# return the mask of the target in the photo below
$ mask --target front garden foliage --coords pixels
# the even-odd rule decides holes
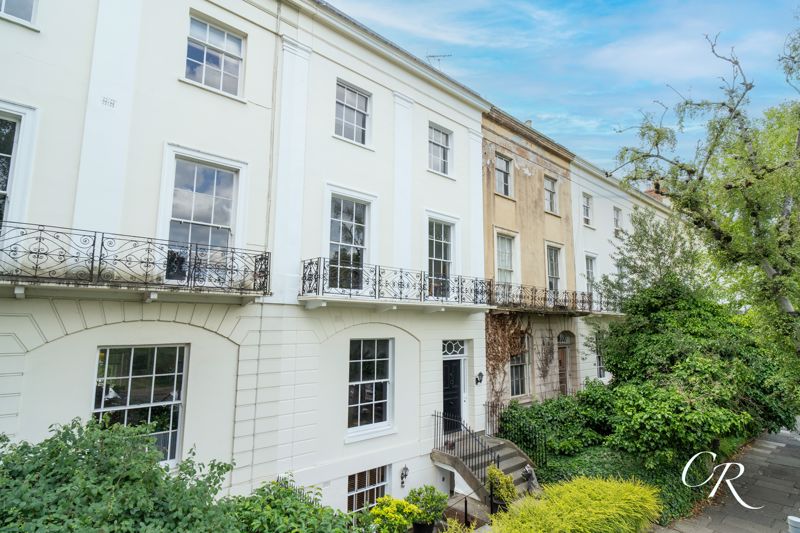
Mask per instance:
[[[680,473],[687,460],[698,451],[711,450],[728,457],[746,441],[764,431],[776,431],[785,426],[791,426],[800,410],[800,367],[790,344],[781,344],[762,332],[767,330],[756,311],[742,314],[716,302],[702,291],[689,288],[670,274],[624,301],[625,317],[598,334],[597,348],[603,353],[606,367],[614,375],[610,386],[592,381],[574,397],[562,397],[523,407],[513,404],[502,414],[500,432],[514,435],[513,428],[526,422],[547,434],[549,464],[536,470],[540,483],[565,480],[584,475],[644,480],[661,489],[664,505],[660,523],[688,513],[703,493],[681,485]],[[529,454],[524,439],[516,443]]]
[[[578,533],[637,533],[648,531],[653,522],[660,514],[661,507],[656,488],[637,481],[625,481],[610,479],[579,477],[570,481],[545,485],[541,495],[525,497],[509,507],[508,511],[495,514],[492,518],[492,531],[496,533],[549,533],[563,531]]]

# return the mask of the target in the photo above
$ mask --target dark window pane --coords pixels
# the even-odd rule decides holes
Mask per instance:
[[[182,398],[182,386],[183,376],[179,374],[176,376],[175,391],[175,395],[174,400],[181,400]]]
[[[125,422],[124,417],[125,419],[125,410],[117,410],[104,413],[104,420],[107,414],[108,425],[119,424],[124,424]]]
[[[387,400],[387,383],[375,383],[374,388],[374,400],[377,401]]]
[[[133,352],[132,375],[143,375],[152,374],[153,371],[155,348],[134,348]]]
[[[170,426],[171,410],[171,406],[167,405],[168,406],[159,406],[151,408],[151,415],[150,422],[155,424],[155,431],[164,431],[168,430]]]
[[[107,377],[115,377],[128,376],[130,372],[130,354],[131,350],[128,348],[113,348],[109,350]]]
[[[349,382],[356,382],[361,380],[360,372],[360,363],[356,362],[351,362],[349,365]]]
[[[377,341],[377,349],[376,358],[389,358],[389,339],[381,339]]]
[[[375,404],[374,409],[374,423],[383,422],[387,420],[387,402],[380,402]]]
[[[363,343],[363,359],[375,359],[375,349],[376,341],[372,340],[364,340]]]
[[[348,401],[348,405],[354,405],[358,403],[358,397],[359,385],[349,385]]]
[[[359,425],[365,425],[373,423],[373,404],[367,405],[361,405],[359,413]]]
[[[362,368],[362,380],[375,380],[375,361],[364,361]]]
[[[388,360],[377,360],[376,363],[376,379],[380,380],[383,379],[388,379],[388,372],[389,364]]]
[[[109,379],[106,384],[104,407],[114,407],[127,405],[128,387],[128,379]]]
[[[177,351],[176,347],[159,347],[157,351],[156,370],[156,374],[173,373],[175,372],[176,359]]]
[[[97,378],[101,379],[105,377],[105,369],[107,353],[107,350],[101,348],[98,355],[98,365]]]
[[[348,428],[357,427],[358,425],[358,406],[348,408]]]
[[[153,388],[153,402],[165,402],[174,400],[173,394],[174,388],[174,375],[169,375],[165,376],[156,376]]]
[[[131,378],[131,385],[130,404],[133,405],[137,404],[150,403],[151,399],[152,385],[152,377],[137,378]]]
[[[102,407],[102,402],[104,389],[103,380],[97,380],[95,387],[95,409],[98,409]]]
[[[360,392],[360,403],[372,402],[374,398],[374,384],[365,384],[361,385]]]
[[[181,406],[179,405],[172,405],[172,413],[171,430],[177,430],[179,425],[180,416],[180,412]]]
[[[148,418],[149,408],[141,408],[137,409],[132,409],[128,410],[127,419],[126,425],[133,426],[148,423]]]
[[[12,155],[16,128],[16,123],[8,120],[0,119],[0,154],[7,155]]]

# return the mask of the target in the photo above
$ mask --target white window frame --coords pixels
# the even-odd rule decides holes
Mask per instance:
[[[442,126],[434,122],[429,122],[429,126],[428,130],[429,134],[428,139],[428,170],[433,173],[449,177],[452,175],[452,166],[454,162],[453,153],[453,132],[449,129]],[[444,162],[446,167],[446,171],[436,170],[430,164],[430,145],[432,144],[444,148],[445,157]],[[442,134],[447,135],[447,140],[448,144],[446,146],[433,141],[430,137],[431,133],[431,129],[439,131]]]
[[[559,203],[558,199],[559,189],[559,180],[555,177],[544,175],[543,190],[544,208],[545,212],[557,215],[559,214]],[[549,181],[553,183],[553,204],[552,209],[549,208],[547,199],[549,192],[546,186]]]
[[[613,206],[612,217],[613,215],[613,225],[615,230],[622,229],[622,209],[617,206]]]
[[[521,277],[520,239],[518,233],[501,228],[494,227],[494,234],[495,266],[494,279],[499,282],[498,238],[503,237],[512,239],[512,279],[510,283],[521,283]]]
[[[597,254],[591,253],[586,253],[584,257],[584,262],[586,286],[586,292],[593,292],[594,287],[593,286],[596,280],[597,262]],[[588,266],[590,261],[591,259],[593,267],[592,274],[590,279]]]
[[[545,241],[544,246],[545,273],[546,275],[546,286],[549,290],[549,284],[550,272],[549,265],[548,248],[555,248],[558,252],[558,278],[559,284],[558,291],[562,291],[567,290],[565,284],[566,279],[565,270],[566,267],[563,252],[564,248],[563,244],[547,241]]]
[[[38,110],[33,107],[4,100],[0,100],[0,117],[16,122],[15,143],[7,187],[7,201],[8,205],[4,215],[4,220],[18,222],[28,222],[27,218],[33,172],[36,139],[38,127]]]
[[[189,16],[189,26],[186,36],[187,48],[189,42],[194,42],[204,47],[209,48],[223,56],[220,68],[220,88],[210,86],[201,81],[192,80],[186,76],[186,63],[188,59],[188,50],[184,50],[183,72],[180,79],[188,83],[221,95],[244,101],[244,83],[246,59],[246,51],[247,39],[245,33],[210,18],[201,13],[191,10]],[[191,24],[192,18],[225,33],[227,38],[228,34],[242,40],[242,47],[240,56],[220,48],[207,40],[203,41],[191,35]],[[236,93],[230,93],[222,89],[222,81],[224,77],[224,55],[229,55],[240,62]],[[202,68],[205,72],[205,56]]]
[[[428,241],[429,237],[428,226],[429,219],[437,222],[450,224],[452,226],[451,239],[452,243],[451,258],[451,276],[461,275],[461,269],[462,267],[459,255],[461,250],[461,234],[460,227],[461,219],[457,216],[429,209],[425,209],[422,221],[422,230],[421,234],[422,250],[422,265],[420,270],[427,273],[429,257],[428,248]]]
[[[366,487],[352,491],[346,486],[346,490],[345,503],[344,507],[348,513],[354,513],[364,509],[370,509],[374,504],[358,509],[350,509],[348,500],[350,496],[355,496],[360,493],[369,491],[377,488],[382,487],[385,495],[389,495],[391,488],[391,465],[383,465],[364,470],[348,475],[348,485],[350,476],[357,476],[370,470],[384,469],[384,481],[373,485],[367,485]]]
[[[495,152],[494,174],[495,188],[495,193],[508,198],[514,198],[514,183],[513,160],[511,157]],[[498,171],[507,173],[508,181],[508,194],[498,189]],[[508,163],[508,168],[507,172],[500,170],[497,165],[499,158]]]
[[[349,411],[349,397],[346,397],[345,423],[346,435],[345,442],[348,443],[373,436],[378,436],[391,431],[394,425],[394,415],[395,397],[394,399],[395,385],[396,338],[384,336],[365,337],[361,336],[348,339],[347,346],[347,377],[348,395],[350,386],[349,371],[349,366],[350,362],[349,355],[350,341],[355,340],[389,340],[389,360],[387,394],[386,420],[381,422],[351,427],[347,427],[348,421],[347,409]]]
[[[232,234],[229,247],[240,248],[246,248],[246,226],[248,203],[248,198],[250,191],[246,162],[213,154],[172,143],[165,143],[162,171],[160,196],[156,238],[167,240],[169,236],[169,227],[172,216],[172,205],[177,159],[187,159],[214,166],[223,167],[236,173],[236,197],[233,204],[234,214],[231,230]]]
[[[331,182],[325,182],[322,226],[320,234],[322,238],[320,248],[320,257],[327,258],[329,254],[330,237],[331,201],[334,196],[367,204],[366,221],[366,232],[365,239],[366,247],[364,259],[364,264],[380,265],[379,247],[377,242],[378,232],[374,230],[380,222],[380,203],[378,194],[361,191]]]
[[[176,347],[183,348],[184,354],[180,398],[179,402],[173,402],[169,404],[180,404],[180,419],[178,423],[177,432],[176,453],[175,458],[160,461],[160,464],[165,465],[170,469],[176,467],[182,456],[182,450],[186,417],[186,394],[188,381],[190,356],[190,345],[181,343],[175,344],[170,343],[164,344],[154,343],[156,344],[125,344],[121,345],[113,344],[105,344],[97,347],[97,355],[94,360],[93,375],[93,381],[96,387],[100,351],[104,349],[125,348],[125,349],[146,348]],[[104,413],[109,412],[103,408],[96,408],[96,401],[93,394],[90,403],[90,411],[92,418],[99,412]],[[119,409],[120,410],[131,409],[130,405]],[[140,405],[149,405],[154,402]]]
[[[588,227],[592,227],[593,215],[593,197],[587,192],[582,193],[581,212],[581,217],[584,225]]]
[[[366,90],[350,82],[346,81],[341,78],[337,78],[335,84],[333,114],[333,137],[339,139],[357,146],[372,149],[372,125],[374,102],[374,98],[372,92]],[[336,95],[336,91],[340,84],[347,89],[351,90],[367,98],[367,105],[365,125],[365,138],[363,143],[336,133],[336,108],[339,101]],[[343,103],[347,108],[352,106]]]
[[[39,30],[36,26],[39,0],[33,0],[32,5],[31,20],[28,20],[11,15],[6,13],[5,9],[5,5],[8,0],[0,0],[0,18],[20,25],[38,32]]]
[[[509,359],[509,385],[510,397],[513,398],[528,396],[532,394],[531,379],[531,340],[529,334],[524,334],[524,344],[522,356],[523,356],[523,363],[519,364],[514,364]],[[512,367],[515,366],[523,366],[523,378],[524,391],[518,394],[514,394],[513,387],[513,374]]]

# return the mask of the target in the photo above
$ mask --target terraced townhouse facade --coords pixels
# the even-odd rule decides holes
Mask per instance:
[[[80,8],[52,0],[0,1],[0,57],[8,74],[0,82],[0,430],[17,440],[45,439],[51,424],[103,416],[120,423],[152,422],[166,462],[174,463],[195,447],[198,459],[234,462],[225,492],[242,493],[290,471],[298,483],[320,485],[325,503],[353,512],[387,492],[402,498],[410,488],[428,483],[449,491],[462,486],[456,471],[430,459],[437,428],[433,413],[444,410],[479,432],[485,424],[485,313],[497,309],[494,229],[532,235],[560,245],[558,289],[575,290],[578,255],[573,249],[569,151],[530,131],[530,156],[497,141],[497,156],[536,160],[529,175],[518,174],[518,189],[541,206],[545,175],[557,177],[558,214],[545,214],[544,231],[529,220],[519,222],[487,186],[489,141],[500,129],[520,126],[480,96],[324,3],[311,0],[89,0]],[[531,254],[516,281],[544,285],[547,249],[526,244],[516,254]]]

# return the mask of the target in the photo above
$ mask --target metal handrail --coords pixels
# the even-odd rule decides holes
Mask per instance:
[[[484,486],[487,481],[487,469],[490,464],[499,465],[499,457],[492,447],[487,444],[483,439],[464,422],[460,417],[437,411],[434,414],[434,450],[459,458]]]
[[[504,402],[490,401],[485,403],[486,413],[486,434],[510,441],[524,451],[533,462],[536,468],[546,466],[548,458],[547,436],[544,430],[536,426],[528,419],[524,417],[516,418],[513,425],[503,418],[510,404]]]

